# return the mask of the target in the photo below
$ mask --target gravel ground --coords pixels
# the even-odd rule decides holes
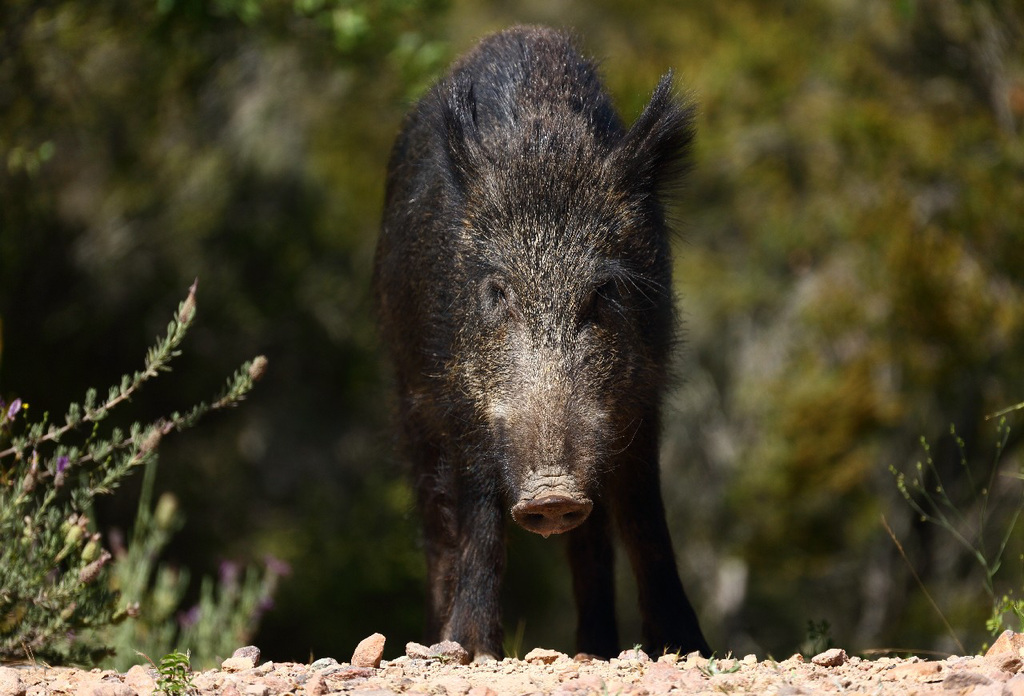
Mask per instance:
[[[310,664],[261,662],[258,648],[242,647],[218,669],[191,674],[191,693],[203,696],[321,696],[344,693],[359,696],[415,695],[460,696],[492,696],[538,694],[577,696],[616,694],[639,696],[662,694],[759,694],[787,696],[818,693],[927,695],[1024,696],[1024,635],[1005,632],[985,656],[952,657],[939,661],[887,658],[865,660],[834,648],[806,661],[798,655],[782,661],[758,660],[753,654],[740,659],[707,660],[695,654],[682,657],[667,655],[653,660],[641,651],[626,650],[618,658],[607,661],[537,649],[522,658],[470,664],[459,644],[444,643],[429,647],[409,643],[405,655],[391,660],[381,660],[386,640],[379,633],[364,640],[347,663],[325,657]],[[0,696],[149,696],[156,692],[157,672],[150,665],[134,667],[125,673],[32,665],[0,666]]]

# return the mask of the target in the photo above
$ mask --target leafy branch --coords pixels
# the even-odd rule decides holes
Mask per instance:
[[[47,412],[34,424],[24,416],[27,405],[17,398],[8,405],[0,401],[0,445],[9,445],[0,451],[0,537],[6,541],[0,549],[0,660],[33,654],[56,659],[95,660],[104,653],[103,647],[76,644],[75,634],[85,629],[98,629],[127,619],[138,607],[119,606],[120,594],[100,581],[113,554],[103,547],[91,513],[94,497],[113,492],[136,467],[154,463],[161,438],[172,431],[188,428],[209,412],[228,408],[242,401],[267,368],[263,355],[241,365],[212,403],[201,402],[184,413],[177,412],[144,425],[135,421],[126,431],[116,427],[101,435],[100,424],[115,408],[130,400],[146,382],[169,370],[171,361],[180,354],[179,348],[196,313],[196,281],[170,322],[166,335],[147,351],[143,369],[125,377],[109,389],[107,398],[98,405],[96,389],[88,390],[82,403],[70,404],[63,425],[50,424]],[[69,442],[90,424],[81,442]]]

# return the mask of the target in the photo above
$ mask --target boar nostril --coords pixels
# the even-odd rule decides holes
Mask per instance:
[[[547,536],[568,531],[578,526],[587,518],[593,506],[590,501],[577,499],[562,495],[551,495],[541,498],[517,503],[512,509],[512,514],[515,521],[526,530]]]

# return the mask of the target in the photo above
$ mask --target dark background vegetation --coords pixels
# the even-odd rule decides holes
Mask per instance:
[[[1020,493],[1020,480],[1000,475],[988,498],[988,536],[979,537],[980,498],[968,488],[948,431],[952,423],[966,442],[967,466],[983,481],[993,462],[995,427],[983,417],[1024,397],[1024,10],[1014,1],[896,0],[773,2],[369,0],[5,0],[0,15],[0,395],[24,397],[37,417],[139,368],[143,352],[198,275],[200,315],[173,374],[135,402],[142,412],[184,408],[211,392],[241,360],[264,352],[271,367],[246,406],[162,443],[158,488],[175,492],[188,515],[167,559],[212,574],[223,559],[282,558],[292,566],[256,640],[270,659],[346,658],[357,640],[376,630],[389,636],[388,657],[421,634],[424,572],[410,490],[392,450],[387,379],[369,310],[368,283],[388,151],[404,111],[448,62],[486,32],[526,20],[576,28],[588,52],[601,58],[608,85],[627,122],[637,115],[666,68],[700,103],[698,162],[680,207],[676,275],[686,335],[666,424],[663,485],[684,578],[716,649],[785,656],[802,646],[809,622],[829,621],[833,640],[849,649],[957,649],[882,525],[884,514],[912,563],[968,650],[983,643],[989,607],[977,563],[942,530],[919,522],[897,492],[889,466],[910,471],[928,437],[951,496],[970,516],[963,532],[990,553]],[[571,650],[574,618],[560,543],[511,531],[507,633],[521,631],[520,654],[536,645]],[[1021,594],[1023,539],[1013,536],[996,586]],[[640,639],[627,573],[622,573],[623,644]],[[135,502],[122,495],[102,511],[106,525],[130,522]],[[1012,434],[1001,471],[1018,472],[1021,457]]]

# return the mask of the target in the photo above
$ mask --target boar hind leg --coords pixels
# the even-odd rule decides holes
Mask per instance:
[[[684,591],[678,573],[660,491],[656,453],[627,462],[628,466],[618,467],[612,488],[614,495],[614,517],[636,577],[645,646],[655,657],[665,652],[679,652],[683,655],[696,650],[709,657],[710,649],[701,631],[696,614]]]
[[[611,540],[607,513],[603,502],[597,501],[588,519],[580,526],[568,533],[568,553],[572,574],[573,588],[577,609],[577,648],[579,652],[605,657],[615,657],[619,651],[617,626],[615,612],[614,567],[614,552]]]

